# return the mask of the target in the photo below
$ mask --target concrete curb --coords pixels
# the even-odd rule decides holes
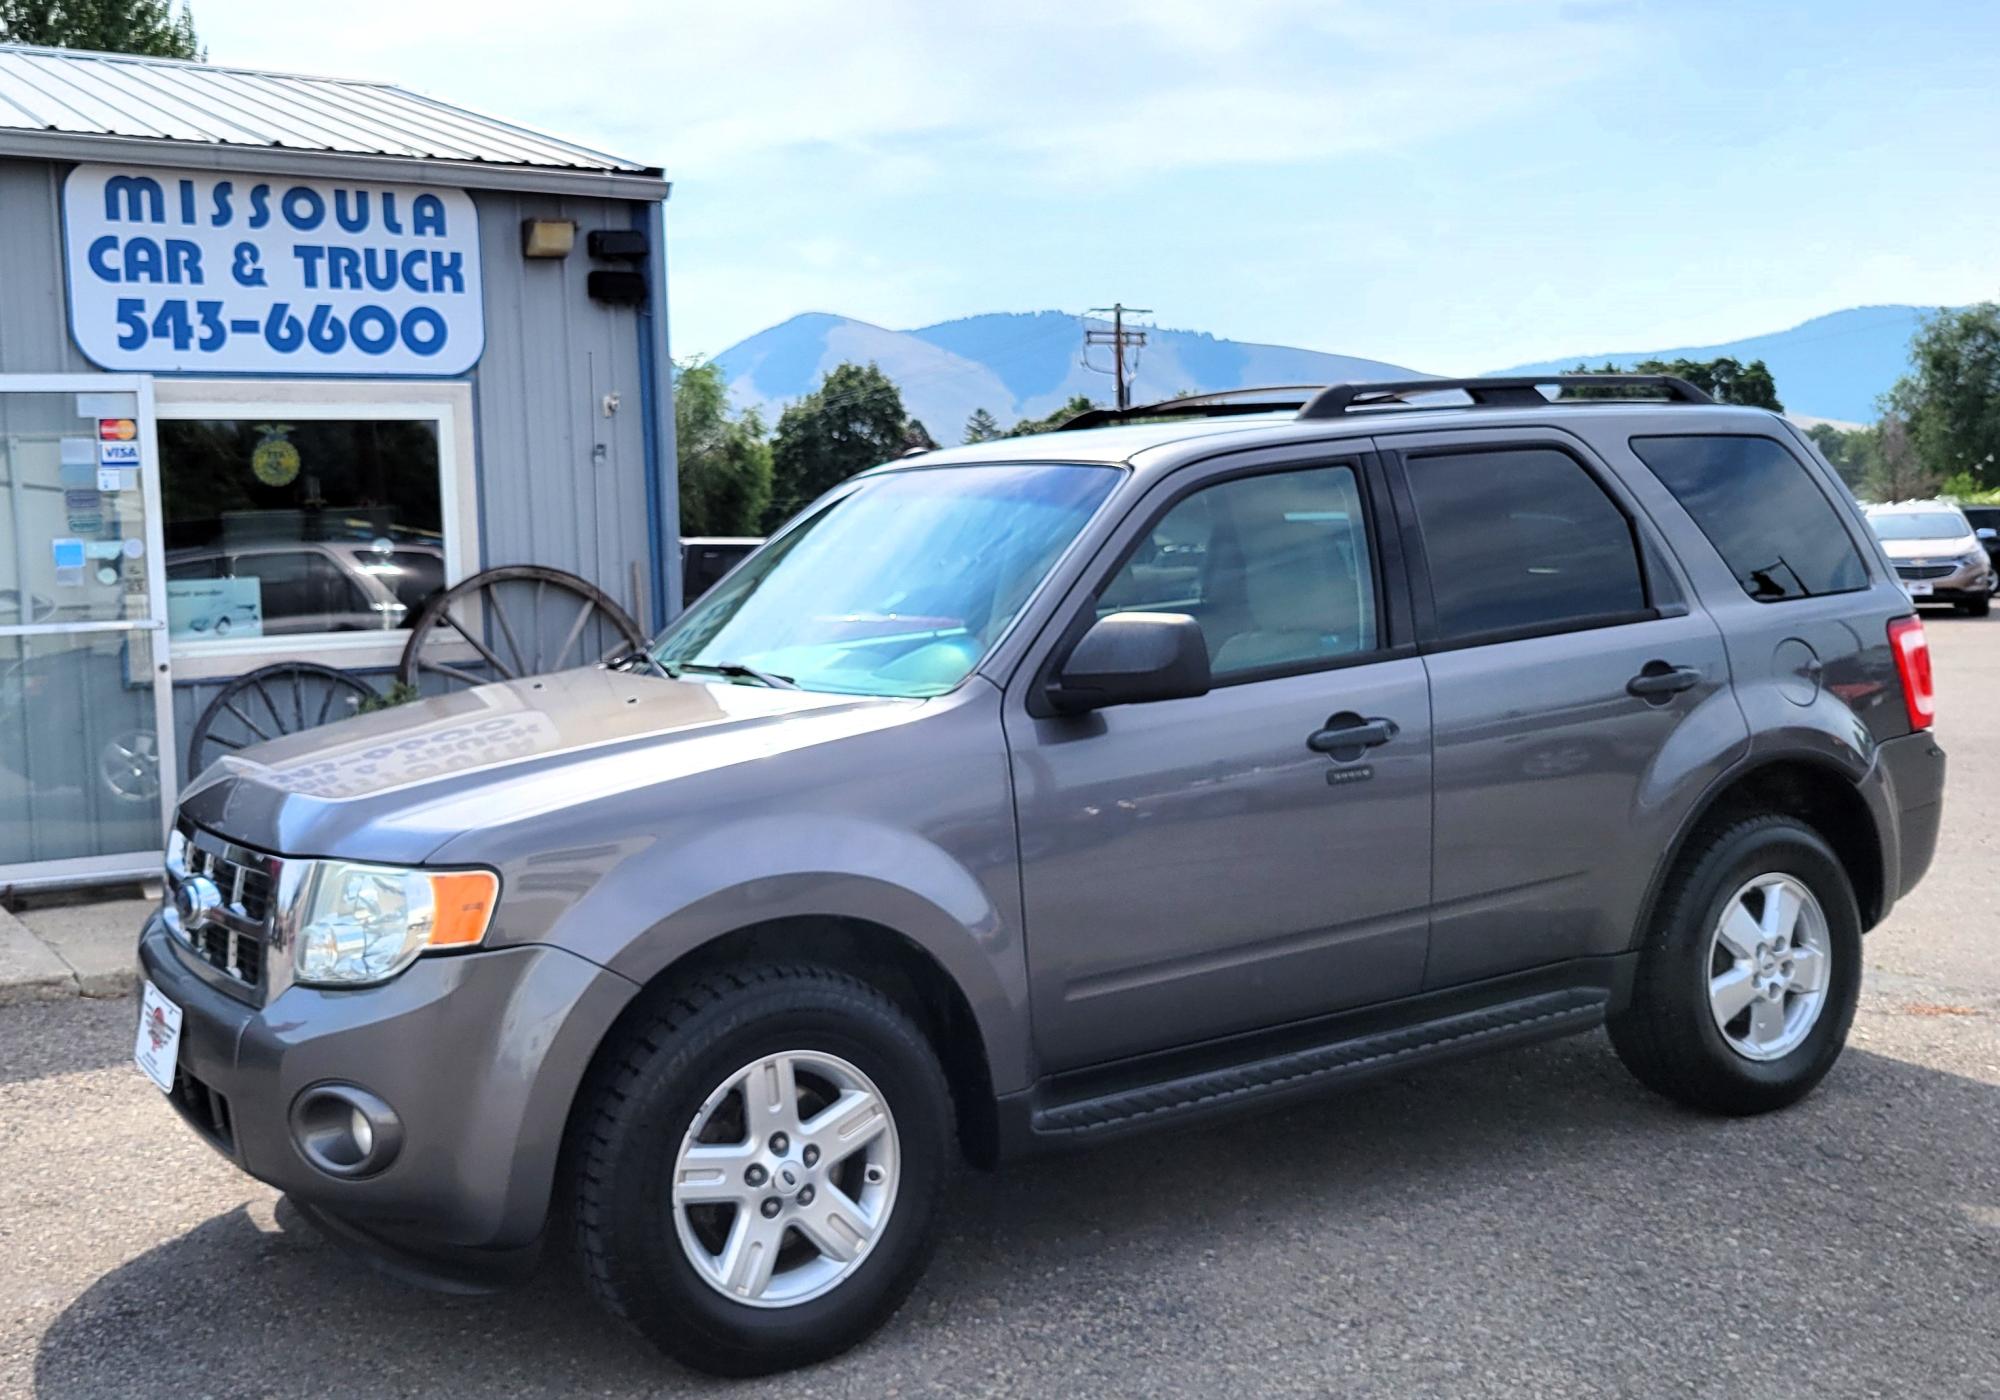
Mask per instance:
[[[138,931],[154,904],[144,899],[120,899],[88,904],[31,909],[17,916],[0,909],[0,1005],[81,995],[88,997],[121,997],[131,992],[137,971],[136,948]]]

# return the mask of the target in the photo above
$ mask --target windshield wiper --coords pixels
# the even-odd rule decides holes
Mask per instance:
[[[608,669],[617,670],[643,669],[667,678],[673,678],[673,672],[644,648],[635,648],[605,663]]]
[[[792,678],[763,670],[742,662],[705,663],[697,662],[680,662],[663,667],[669,675],[676,678],[684,672],[698,672],[718,675],[733,679],[738,678],[750,679],[769,688],[791,690],[800,688]]]

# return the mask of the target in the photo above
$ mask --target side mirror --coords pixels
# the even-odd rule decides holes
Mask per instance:
[[[1076,714],[1115,705],[1191,697],[1207,694],[1211,682],[1207,646],[1198,622],[1180,614],[1120,612],[1098,619],[1077,643],[1048,692],[1049,702],[1061,713]]]
[[[2000,538],[2000,531],[1992,527],[1978,527],[1975,532],[1976,538],[1983,542],[1991,542]]]

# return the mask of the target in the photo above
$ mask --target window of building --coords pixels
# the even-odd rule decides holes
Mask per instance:
[[[1192,493],[1163,514],[1098,598],[1099,616],[1125,611],[1173,612],[1191,616],[1201,625],[1217,678],[1274,668],[1299,668],[1373,650],[1376,643],[1373,574],[1357,481],[1351,467],[1330,466],[1232,479]]]
[[[474,569],[470,454],[464,450],[469,402],[398,402],[394,385],[232,383],[228,400],[201,384],[175,385],[173,398],[163,397],[157,422],[169,632],[180,674],[235,673],[248,664],[236,653],[257,652],[256,665],[280,656],[315,658],[332,648],[342,666],[392,663],[427,598]]]
[[[1563,452],[1545,447],[1410,457],[1406,473],[1422,534],[1440,641],[1455,642],[1488,635],[1550,632],[1635,618],[1647,610],[1644,582],[1631,523],[1580,463]]]
[[[1759,436],[1675,435],[1632,439],[1631,448],[1669,489],[1721,555],[1749,596],[1760,601],[1777,601],[1866,588],[1866,569],[1832,502],[1812,481],[1805,466],[1777,441]]]

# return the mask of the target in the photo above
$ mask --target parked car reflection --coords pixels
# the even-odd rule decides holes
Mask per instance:
[[[444,585],[443,551],[437,546],[380,539],[372,541],[276,542],[170,550],[166,559],[170,594],[174,582],[225,579],[256,579],[257,600],[205,608],[176,628],[176,636],[221,636],[244,632],[246,623],[259,621],[264,636],[331,632],[393,630],[411,625],[424,602]]]

